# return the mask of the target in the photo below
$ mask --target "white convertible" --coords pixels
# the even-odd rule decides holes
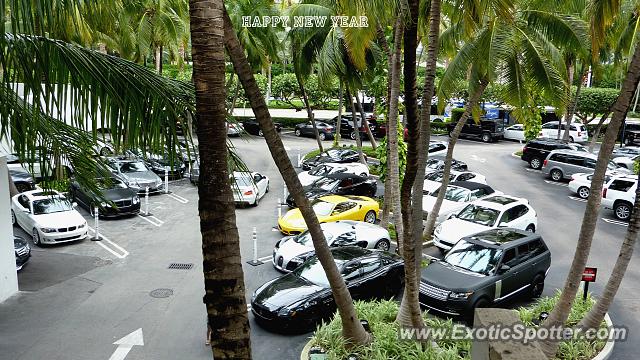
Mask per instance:
[[[425,179],[423,185],[423,194],[427,195],[435,191],[440,188],[443,177],[444,171],[440,170],[438,171],[425,174]],[[484,184],[487,184],[485,176],[474,172],[464,171],[457,171],[451,170],[450,175],[450,182],[459,181],[467,181]]]
[[[67,242],[81,240],[86,238],[88,228],[86,220],[74,208],[76,204],[72,204],[63,196],[55,191],[44,191],[40,189],[22,193],[13,197],[11,201],[11,207],[12,223],[18,225],[33,237],[33,242],[37,245]]]
[[[463,208],[468,204],[472,202],[486,197],[492,195],[503,194],[499,191],[496,191],[488,185],[469,181],[460,181],[450,183],[447,189],[435,224],[441,223],[451,214],[457,212]],[[423,218],[427,212],[431,212],[436,201],[440,188],[428,195],[423,195]]]
[[[326,163],[317,166],[308,171],[300,173],[298,176],[303,187],[311,184],[316,180],[327,175],[337,173],[343,173],[360,175],[362,177],[369,177],[369,170],[367,166],[361,163]]]

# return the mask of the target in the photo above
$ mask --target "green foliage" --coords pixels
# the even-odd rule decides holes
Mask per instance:
[[[538,135],[542,127],[541,124],[542,120],[541,111],[537,106],[529,105],[524,106],[516,108],[512,111],[511,115],[515,118],[516,122],[524,124],[524,134],[525,140],[530,140],[538,137]]]
[[[407,148],[407,144],[403,140],[404,129],[402,125],[398,122],[398,152],[400,185],[402,182],[406,167]],[[378,166],[377,166],[381,181],[386,181],[387,173],[388,172],[387,165],[387,137],[384,137],[377,147],[376,152],[376,156],[380,162]]]
[[[180,66],[168,64],[164,64],[163,67],[163,71],[162,75],[175,80],[179,80],[187,82],[191,82],[192,74],[192,66],[185,64],[180,70]]]
[[[636,159],[634,162],[634,170],[633,168],[634,174],[636,174],[640,173],[640,159]]]
[[[284,102],[291,104],[293,106],[292,101],[297,98],[300,99],[300,91],[296,76],[295,74],[291,73],[286,73],[272,78],[272,95],[279,98]]]
[[[64,179],[60,180],[44,180],[42,181],[37,185],[44,189],[49,190],[54,190],[59,192],[64,193],[68,192],[70,188],[70,180],[68,179]]]
[[[451,121],[452,123],[456,123],[459,121],[463,114],[465,110],[464,108],[453,108],[451,111]]]
[[[608,111],[619,96],[619,90],[607,88],[582,88],[577,100],[576,115],[579,118],[584,122],[588,122],[594,119],[597,115],[602,114]],[[575,95],[575,88],[573,94]]]

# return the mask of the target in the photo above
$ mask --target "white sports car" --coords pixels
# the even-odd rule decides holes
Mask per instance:
[[[235,183],[232,188],[235,203],[257,206],[262,198],[269,190],[269,179],[264,175],[254,172],[234,172],[233,176]]]
[[[319,165],[308,171],[300,173],[298,176],[303,187],[309,185],[318,179],[327,175],[337,173],[346,173],[359,175],[362,177],[369,177],[369,170],[367,166],[361,163],[324,163],[326,164]]]
[[[451,214],[457,212],[463,208],[468,204],[472,202],[486,197],[492,195],[503,194],[499,191],[496,191],[488,185],[484,184],[467,181],[452,182],[447,188],[438,216],[436,223],[440,223],[445,220]],[[423,196],[423,207],[424,215],[432,210],[440,190],[438,189],[428,195]]]
[[[334,222],[322,223],[321,225],[325,238],[331,247],[348,246],[359,246],[364,248],[375,249],[386,251],[390,250],[390,236],[388,231],[382,227],[369,223],[358,221],[343,220]],[[276,243],[273,253],[272,262],[276,269],[285,272],[289,272],[293,270],[305,261],[307,257],[311,256],[314,249],[311,237],[307,230],[297,235],[284,237]]]
[[[425,179],[423,185],[423,194],[427,195],[435,191],[440,188],[443,177],[443,170],[438,171],[425,174]],[[451,170],[450,175],[450,182],[459,181],[467,181],[479,183],[483,184],[487,184],[485,176],[474,172],[464,171],[457,171]]]
[[[12,224],[17,224],[24,230],[32,235],[33,241],[36,245],[67,242],[86,239],[88,228],[86,220],[73,208],[77,205],[69,202],[66,198],[56,191],[46,191],[39,189],[22,193],[14,196],[11,201]]]

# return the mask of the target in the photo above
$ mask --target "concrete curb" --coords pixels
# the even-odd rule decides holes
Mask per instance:
[[[301,353],[300,360],[309,360],[309,352],[312,346],[312,339],[310,339],[305,345]]]
[[[616,341],[606,341],[604,348],[591,360],[605,360],[609,359],[614,348],[615,342]],[[613,324],[608,313],[606,314],[605,315],[604,320],[608,328],[611,329],[613,325]]]
[[[511,156],[519,159],[522,157],[518,155],[514,152],[514,153],[511,154]]]

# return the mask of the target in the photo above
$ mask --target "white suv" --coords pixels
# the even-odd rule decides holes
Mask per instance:
[[[616,218],[625,221],[630,219],[634,201],[635,199],[635,194],[638,182],[636,175],[622,175],[611,178],[606,184],[603,189],[602,201],[601,204],[607,209],[613,209]]]
[[[571,123],[569,133],[571,143],[572,142],[587,142],[589,139],[587,131],[586,126],[580,123]],[[558,133],[559,121],[552,121],[546,123],[542,125],[542,128],[538,136],[547,138],[556,139],[558,138]],[[563,122],[561,125],[560,140],[564,135],[564,133],[566,124]]]

